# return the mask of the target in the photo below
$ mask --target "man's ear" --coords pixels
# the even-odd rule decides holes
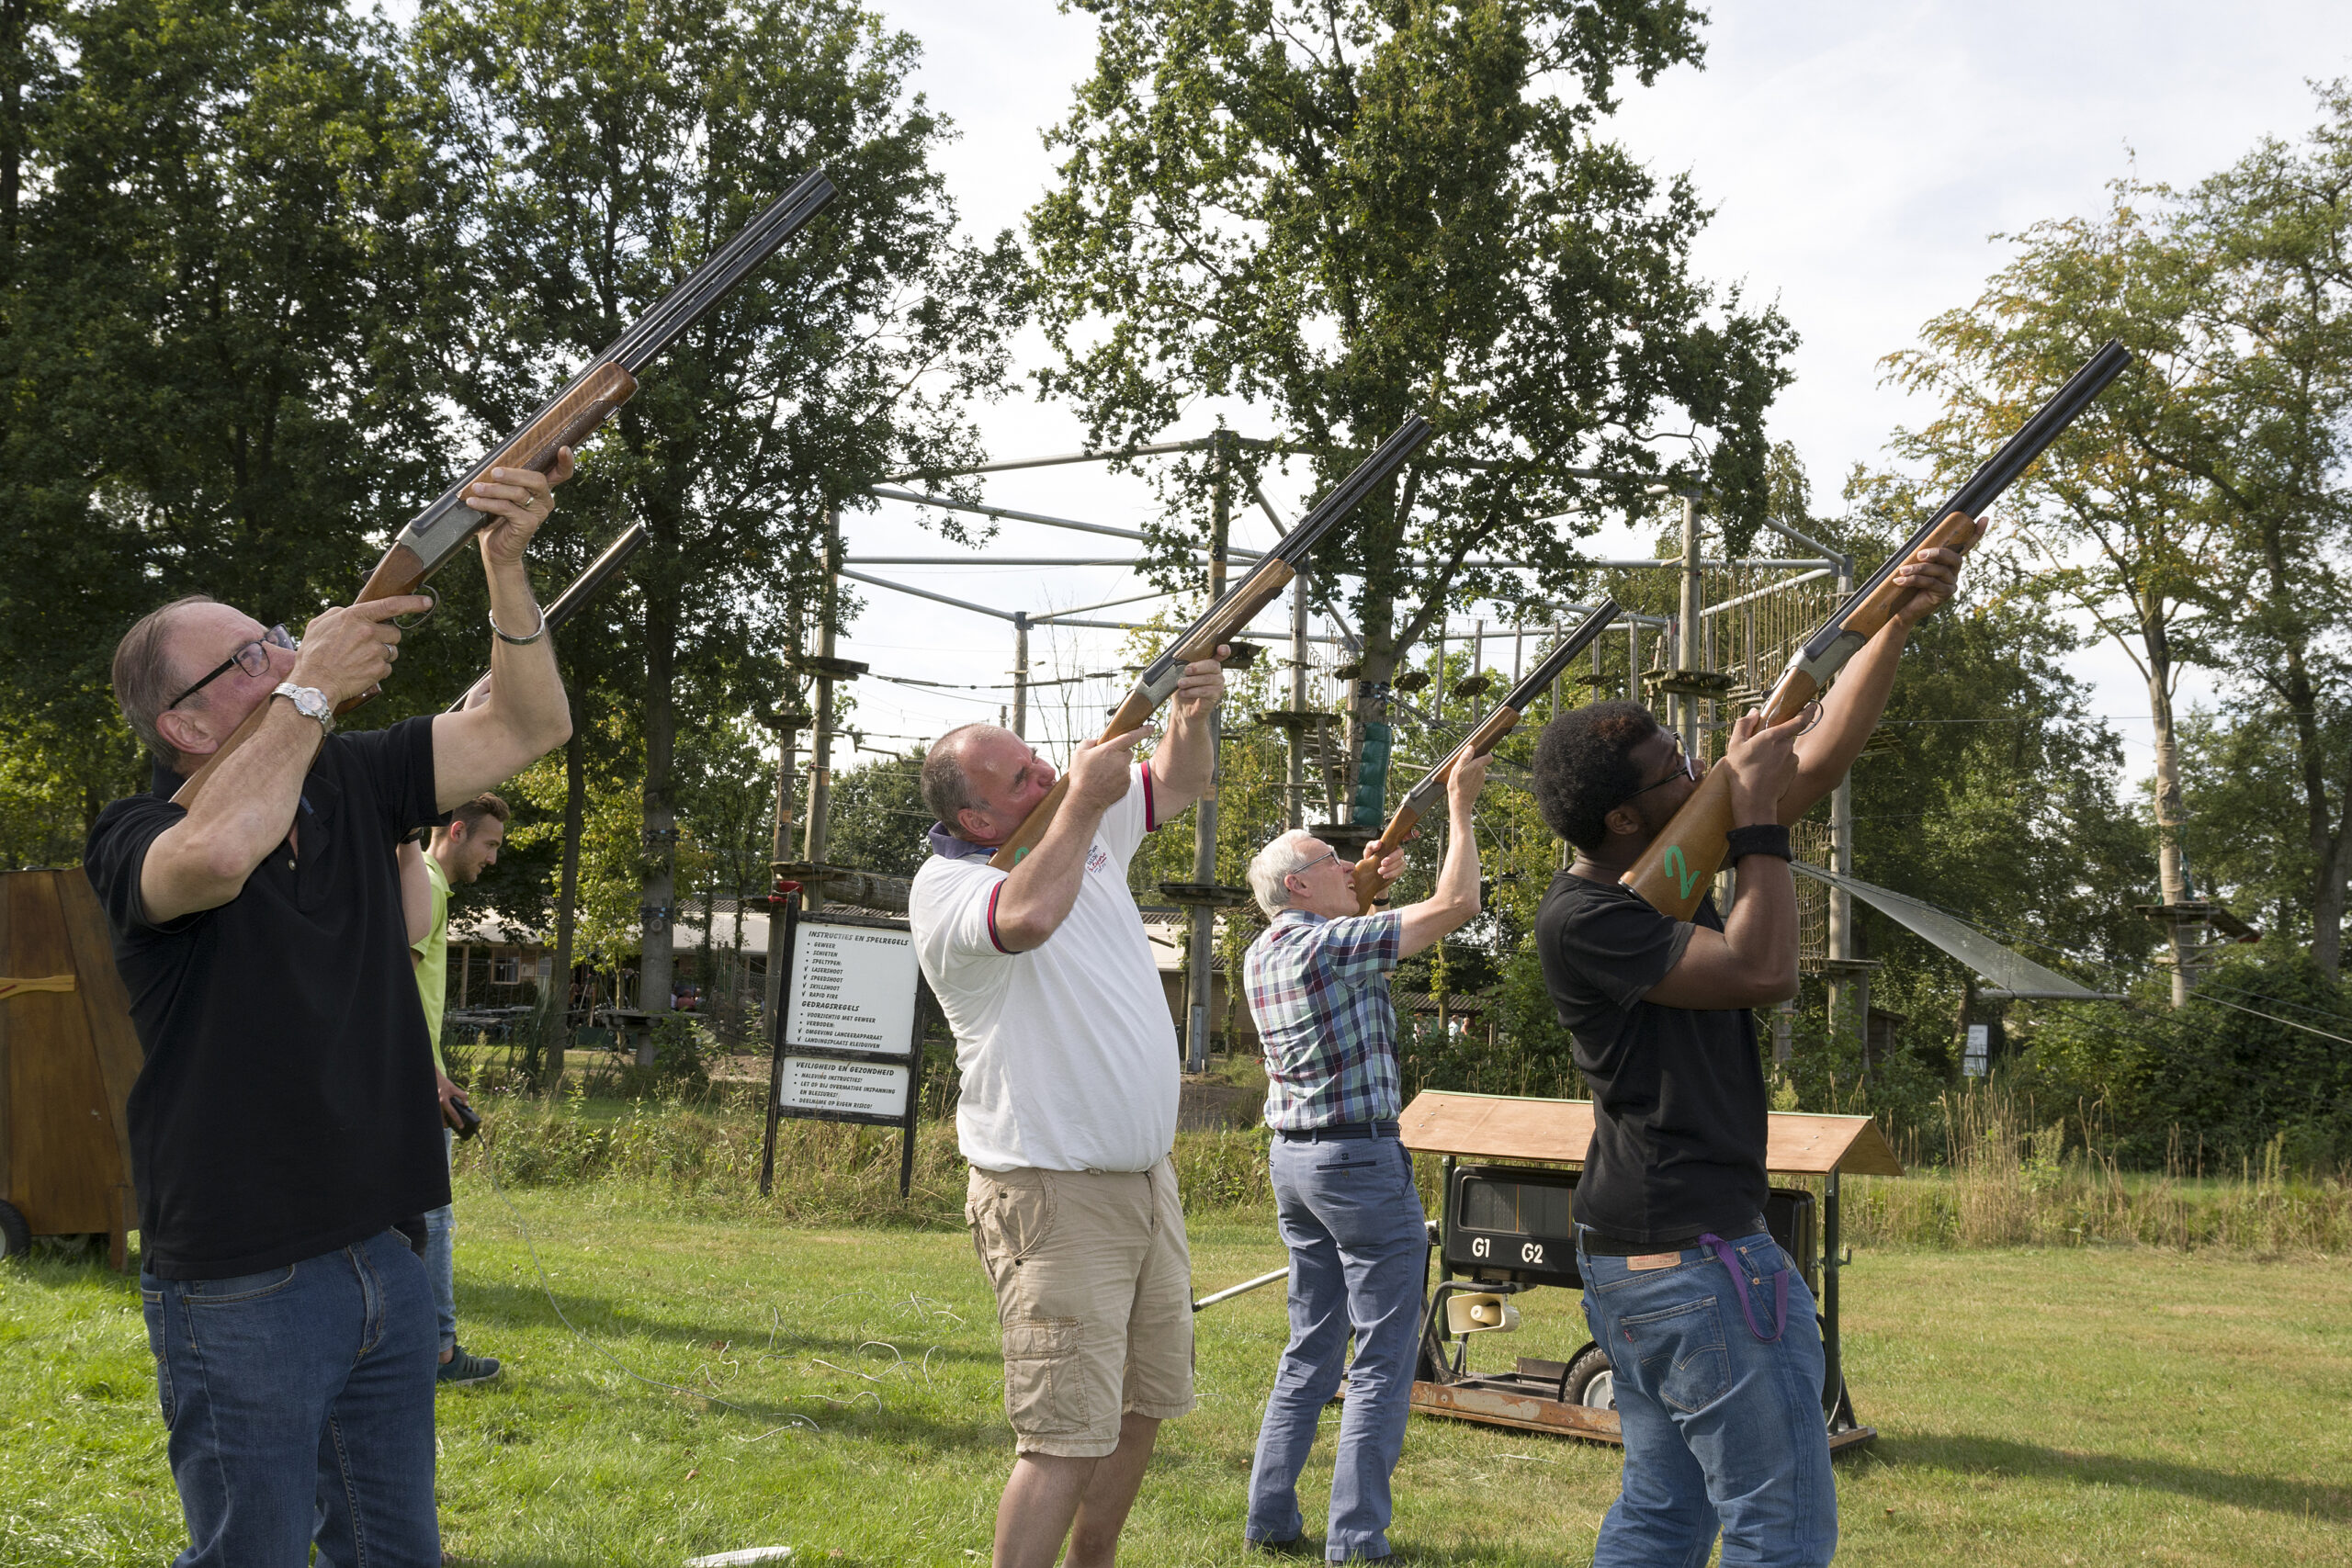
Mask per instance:
[[[973,842],[979,842],[979,836],[989,832],[989,824],[985,814],[974,808],[967,807],[957,810],[955,825],[958,835]]]
[[[196,716],[173,709],[158,715],[154,722],[157,734],[176,751],[188,756],[208,754],[216,748],[209,730]]]
[[[1622,806],[1612,808],[1604,815],[1604,825],[1611,833],[1623,837],[1637,837],[1644,832],[1644,824],[1639,814],[1630,806]]]

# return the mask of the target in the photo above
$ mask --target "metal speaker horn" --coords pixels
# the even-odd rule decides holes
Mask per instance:
[[[1513,1331],[1520,1325],[1521,1314],[1516,1305],[1502,1295],[1492,1293],[1457,1293],[1448,1297],[1446,1304],[1448,1332],[1455,1337],[1484,1331]]]

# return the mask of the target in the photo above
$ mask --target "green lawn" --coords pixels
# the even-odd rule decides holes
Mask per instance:
[[[506,1360],[503,1380],[440,1399],[446,1543],[468,1563],[675,1565],[690,1554],[789,1543],[801,1562],[966,1564],[985,1561],[995,1495],[1012,1453],[1001,1415],[993,1316],[982,1276],[961,1234],[902,1229],[797,1231],[757,1220],[689,1217],[667,1196],[616,1185],[517,1194],[577,1340],[553,1318],[514,1229],[479,1176],[460,1180],[459,1306],[467,1343]],[[1883,1434],[1874,1452],[1839,1463],[1846,1562],[1879,1564],[2343,1563],[2352,1555],[2352,1268],[2338,1260],[2267,1261],[2122,1250],[1865,1253],[1848,1275],[1849,1372],[1860,1414]],[[40,1259],[0,1269],[0,1563],[154,1565],[181,1544],[134,1287],[99,1269]],[[1616,1486],[1616,1450],[1417,1417],[1396,1483],[1400,1562],[1547,1565],[1582,1561]],[[1168,1427],[1128,1536],[1134,1563],[1236,1563],[1256,1417],[1284,1330],[1280,1296],[1269,1291],[1211,1308],[1201,1322],[1198,1413]],[[1204,1291],[1277,1266],[1281,1252],[1265,1223],[1225,1217],[1194,1225],[1196,1280]],[[1579,1340],[1572,1297],[1531,1296],[1521,1333],[1479,1345],[1491,1363],[1520,1352],[1562,1357]],[[707,1390],[743,1407],[730,1410],[633,1382],[605,1354],[650,1377]],[[1314,1502],[1328,1481],[1328,1449],[1306,1483]]]

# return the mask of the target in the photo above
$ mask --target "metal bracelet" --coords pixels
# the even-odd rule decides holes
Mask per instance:
[[[539,641],[547,635],[548,627],[545,612],[538,611],[538,626],[530,635],[518,637],[506,633],[497,625],[493,612],[487,616],[492,631],[503,641],[513,646],[526,646]]]

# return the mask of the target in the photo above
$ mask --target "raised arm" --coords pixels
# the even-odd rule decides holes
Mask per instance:
[[[1154,786],[1155,815],[1160,822],[1170,820],[1208,792],[1214,781],[1216,756],[1211,716],[1223,699],[1225,682],[1220,660],[1230,654],[1229,645],[1218,645],[1218,660],[1202,660],[1187,665],[1170,699],[1167,736],[1150,758]]]
[[[1879,632],[1848,662],[1822,700],[1819,722],[1796,746],[1797,771],[1781,803],[1779,820],[1792,825],[1843,779],[1883,715],[1910,630],[1956,592],[1958,577],[1964,551],[1932,547],[1920,549],[1912,560],[1897,570],[1894,581],[1915,589]],[[1973,537],[1981,537],[1984,525],[1980,518]]]
[[[1448,778],[1449,831],[1447,849],[1431,897],[1401,908],[1399,958],[1423,951],[1475,918],[1480,910],[1481,865],[1472,807],[1486,778],[1490,757],[1479,756],[1464,759]]]
[[[151,842],[141,866],[140,897],[149,919],[163,923],[236,898],[253,870],[290,834],[302,784],[323,738],[320,723],[299,713],[288,698],[265,697],[262,721],[248,741],[220,759],[213,785],[198,794],[186,816]],[[391,619],[430,608],[429,599],[404,596],[325,611],[309,624],[286,681],[323,692],[331,705],[356,695],[389,676],[401,634]]]
[[[997,895],[996,925],[997,938],[1012,952],[1029,951],[1044,944],[1069,914],[1085,874],[1085,860],[1104,812],[1135,786],[1133,750],[1148,732],[1140,728],[1107,739],[1081,742],[1070,762],[1066,797],[1043,838],[1010,872]]]
[[[1789,863],[1772,854],[1749,854],[1737,861],[1738,895],[1722,932],[1694,926],[1679,960],[1643,999],[1665,1006],[1705,1010],[1765,1006],[1792,998],[1798,987],[1798,933],[1792,877]],[[1738,719],[1720,767],[1731,770],[1734,828],[1768,825],[1781,819],[1782,802],[1795,773],[1795,732],[1804,721],[1801,715],[1770,728],[1754,712]]]
[[[481,546],[491,601],[492,667],[489,700],[433,721],[436,799],[445,810],[508,779],[570,739],[571,716],[553,650],[524,564],[525,547],[552,510],[551,488],[573,473],[571,454],[565,448],[549,476],[526,468],[497,468],[469,489],[466,504],[500,520],[481,534]]]

